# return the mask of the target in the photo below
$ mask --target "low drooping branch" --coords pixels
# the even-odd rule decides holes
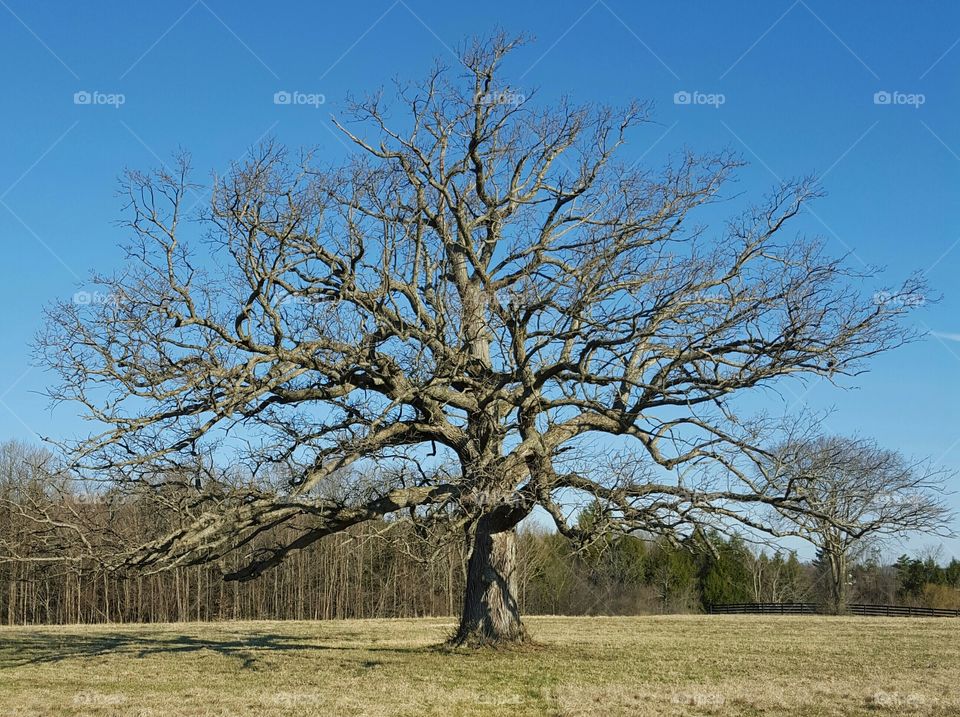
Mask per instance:
[[[240,499],[240,505],[204,515],[178,532],[145,546],[124,560],[123,567],[146,568],[162,564],[162,569],[207,562],[221,558],[230,551],[243,547],[258,535],[298,517],[307,516],[309,525],[296,539],[287,544],[258,550],[244,569],[225,575],[227,580],[250,580],[276,565],[291,551],[303,548],[329,534],[340,532],[353,525],[389,515],[408,508],[441,504],[456,499],[458,488],[449,484],[430,487],[395,489],[360,506],[348,506],[328,501],[314,501],[251,495]]]

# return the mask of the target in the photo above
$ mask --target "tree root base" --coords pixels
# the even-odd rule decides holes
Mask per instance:
[[[492,634],[482,629],[468,630],[461,630],[449,638],[445,644],[449,648],[486,649],[512,649],[534,645],[523,625],[519,627],[503,634]]]

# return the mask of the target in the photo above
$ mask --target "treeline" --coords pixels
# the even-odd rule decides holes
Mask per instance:
[[[463,546],[453,541],[439,547],[424,542],[406,525],[367,524],[328,538],[295,555],[257,580],[243,583],[222,581],[221,573],[240,567],[236,558],[217,565],[180,568],[150,575],[115,575],[95,565],[41,561],[0,563],[0,618],[4,623],[149,622],[240,619],[311,619],[440,616],[457,614],[463,579]],[[564,537],[528,528],[520,534],[518,564],[519,601],[525,614],[630,614],[699,612],[711,603],[816,601],[827,598],[824,574],[817,564],[800,562],[795,554],[756,552],[740,540],[713,536],[714,552],[624,536],[577,553]],[[856,566],[851,575],[851,592],[856,602],[913,604],[934,607],[960,607],[960,563],[954,559],[945,569],[928,560],[902,558],[894,567],[869,563]]]
[[[945,566],[941,566],[934,557],[928,556],[924,559],[902,555],[893,566],[898,578],[898,596],[910,604],[919,604],[931,607],[942,607],[955,608],[960,607],[958,592],[960,588],[960,561],[953,559]]]
[[[233,556],[217,564],[183,567],[153,574],[109,571],[89,554],[109,547],[86,544],[67,527],[80,522],[109,537],[109,545],[137,545],[175,529],[179,510],[163,511],[154,501],[101,501],[70,492],[69,484],[56,482],[21,445],[12,457],[10,445],[0,447],[0,623],[152,622],[241,619],[311,619],[444,616],[458,614],[463,587],[466,542],[460,534],[422,534],[406,521],[366,523],[313,544],[253,582],[224,582],[221,575],[241,567],[243,556]],[[630,535],[611,536],[577,551],[565,537],[532,525],[521,531],[518,547],[518,598],[523,614],[627,614],[699,612],[711,603],[820,601],[828,599],[829,570],[818,561],[802,562],[793,552],[760,550],[735,537],[699,536],[677,544]],[[852,602],[960,607],[960,561],[941,567],[936,560],[903,557],[893,567],[866,560],[854,566],[849,577]],[[265,532],[247,547],[252,551],[272,545],[282,536]],[[589,508],[579,515],[582,522],[595,518]]]

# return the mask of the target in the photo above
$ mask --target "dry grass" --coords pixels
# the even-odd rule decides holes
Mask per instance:
[[[687,714],[758,715],[960,715],[960,620],[730,616],[677,616],[626,618],[528,618],[528,626],[539,644],[536,648],[501,652],[448,652],[435,647],[454,626],[449,619],[379,621],[283,622],[75,627],[0,628],[0,715],[154,715],[158,717],[214,715],[471,715],[664,715]]]

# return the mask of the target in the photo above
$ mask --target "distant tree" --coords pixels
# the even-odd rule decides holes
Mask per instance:
[[[533,598],[532,611],[543,614],[562,614],[575,611],[573,604],[573,596],[576,591],[578,580],[574,563],[570,558],[573,552],[570,541],[563,536],[555,533],[546,533],[537,544],[538,557],[537,568],[531,576],[531,594]]]
[[[880,303],[852,288],[865,277],[825,254],[819,242],[791,235],[790,222],[819,191],[810,181],[788,182],[732,220],[708,232],[696,210],[715,203],[738,158],[684,154],[657,172],[622,151],[634,129],[649,122],[648,107],[575,107],[566,98],[547,108],[508,85],[501,66],[516,42],[499,37],[466,47],[454,72],[438,66],[421,84],[398,86],[393,106],[377,96],[351,103],[339,129],[358,155],[338,168],[268,143],[214,182],[210,206],[188,214],[194,190],[187,159],[154,175],[130,172],[124,185],[131,236],[126,267],[96,279],[109,301],[55,305],[38,349],[62,380],[50,393],[55,401],[77,401],[102,429],[69,449],[78,471],[148,485],[189,478],[195,499],[183,502],[183,527],[126,557],[129,567],[192,566],[239,550],[248,563],[226,577],[250,580],[323,537],[387,515],[460,528],[468,542],[466,580],[456,644],[496,644],[524,639],[516,593],[516,525],[539,504],[571,539],[585,539],[569,521],[573,505],[599,498],[617,529],[670,535],[702,522],[750,519],[758,505],[791,503],[743,467],[770,436],[732,408],[734,399],[787,376],[851,374],[866,358],[913,338],[899,320],[923,289],[912,280]],[[286,480],[248,481],[229,492],[210,494],[196,469],[220,461],[246,466],[254,477],[267,465]],[[283,523],[289,541],[251,549],[253,536]],[[643,471],[605,465],[613,443]]]
[[[772,587],[772,600],[776,602],[793,602],[802,601],[807,591],[802,566],[795,552],[791,551],[785,561],[779,552],[775,557],[778,566],[774,573],[775,577]]]
[[[73,546],[63,532],[56,530],[52,524],[62,521],[65,526],[71,522],[71,505],[59,499],[68,495],[69,477],[62,471],[55,457],[49,450],[18,441],[6,441],[0,444],[0,541],[0,559],[27,561],[33,556],[43,555],[43,562],[49,562],[58,551],[64,556],[73,555]]]
[[[953,558],[944,570],[945,583],[950,586],[956,588],[960,588],[960,560]]]
[[[699,574],[701,600],[706,609],[712,604],[735,603],[747,602],[754,598],[752,566],[753,560],[742,540],[736,537],[726,540],[714,535],[711,539],[712,550],[701,552]]]
[[[957,581],[960,570],[960,562],[954,557],[946,567],[940,565],[934,555],[929,554],[919,557],[912,557],[902,554],[894,566],[898,584],[898,597],[903,600],[931,607],[956,608],[960,607],[960,585]]]
[[[896,570],[891,566],[882,564],[878,554],[874,553],[851,567],[852,583],[852,594],[856,601],[871,604],[895,604],[897,595],[897,587]]]
[[[947,534],[951,513],[943,500],[948,472],[937,468],[928,461],[910,461],[895,451],[879,447],[875,442],[864,439],[831,436],[784,445],[777,453],[776,460],[766,467],[768,478],[779,485],[784,494],[802,502],[808,510],[801,512],[782,510],[781,514],[787,527],[811,542],[818,550],[816,563],[822,567],[829,586],[828,607],[837,612],[845,611],[853,561],[879,541],[918,532]]]
[[[693,550],[688,546],[676,545],[667,540],[660,540],[648,554],[646,564],[646,580],[655,591],[659,601],[659,612],[685,612],[696,610],[696,606],[699,601],[696,563]]]
[[[637,587],[645,584],[647,543],[638,536],[604,529],[600,525],[607,517],[601,503],[595,501],[579,512],[576,525],[581,534],[594,536],[593,540],[579,547],[575,562],[585,570],[585,579],[587,583],[588,605],[584,606],[584,612],[627,613],[636,612],[637,606],[631,603],[637,599]]]
[[[770,556],[762,550],[756,553],[747,553],[747,564],[752,582],[752,601],[757,602],[793,602],[800,601],[805,591],[803,570],[795,552],[791,551],[785,555],[779,549]]]

